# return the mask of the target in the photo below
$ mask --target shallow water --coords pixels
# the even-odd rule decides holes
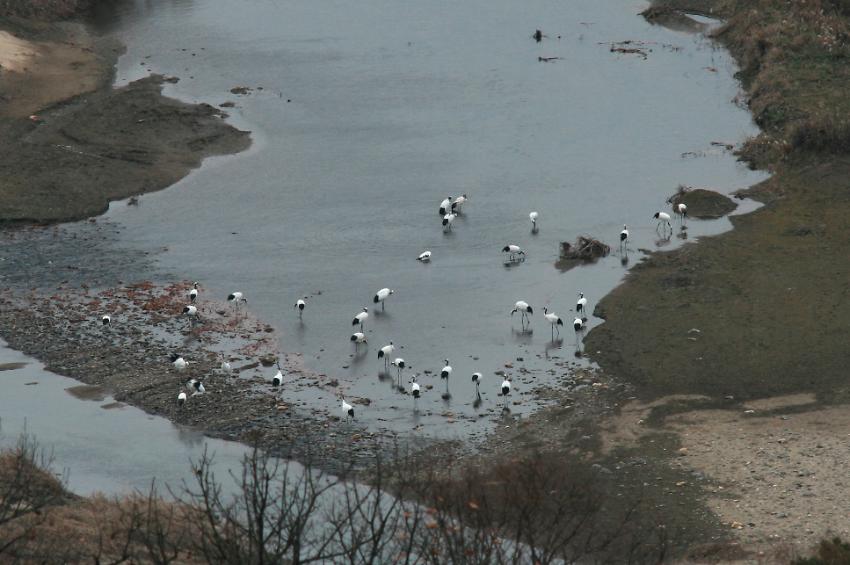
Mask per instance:
[[[651,216],[680,183],[729,192],[761,180],[710,141],[739,142],[756,131],[747,112],[731,103],[738,91],[731,59],[704,39],[651,26],[637,15],[645,2],[471,2],[455,3],[223,0],[164,2],[132,2],[102,18],[102,26],[128,45],[118,67],[118,84],[155,72],[181,77],[179,83],[164,89],[168,95],[217,104],[232,99],[231,123],[253,132],[254,145],[245,155],[208,159],[201,169],[166,191],[142,197],[138,208],[114,203],[107,217],[121,226],[119,244],[140,249],[169,248],[155,257],[160,269],[198,280],[219,298],[238,288],[249,298],[248,308],[280,330],[282,350],[303,353],[307,367],[339,378],[345,395],[369,397],[373,404],[357,411],[361,420],[403,430],[422,424],[427,434],[467,437],[477,426],[445,426],[443,412],[473,415],[471,372],[484,372],[485,414],[499,414],[497,370],[512,362],[509,374],[528,367],[537,383],[547,382],[545,354],[573,358],[575,338],[570,323],[577,293],[584,290],[592,306],[621,281],[628,265],[640,259],[639,248],[673,248],[683,240],[659,241]],[[392,390],[391,379],[381,379],[377,349],[392,339],[411,368],[405,377],[428,369],[437,374],[446,356],[454,367],[451,402],[443,403],[439,377],[420,375],[422,385],[432,384],[414,413],[410,399]],[[559,272],[554,266],[560,242],[587,233],[614,243],[624,222],[633,234],[626,266],[614,255],[593,266]],[[461,193],[471,197],[450,233],[443,232],[436,209],[443,197]],[[351,317],[366,305],[373,310],[366,327],[369,349],[353,358]],[[514,302],[521,299],[533,304],[532,333],[520,331],[520,320],[508,316]],[[729,229],[728,219],[709,222],[689,221],[688,240]],[[563,342],[553,342],[541,312],[545,305],[564,317]],[[643,40],[649,57],[611,53],[608,42]],[[507,267],[499,250],[507,243],[520,244],[529,254],[522,264]],[[371,296],[382,286],[396,289],[384,313],[374,312]],[[308,390],[296,394],[299,401],[335,408],[337,400]],[[292,308],[296,298],[311,296],[302,322]],[[528,212],[540,211],[540,232],[531,235]],[[415,257],[426,248],[434,252],[431,264],[417,264]],[[512,412],[527,413],[536,406],[527,396]],[[257,89],[243,97],[228,92],[238,85]],[[530,36],[539,26],[548,35],[539,45]],[[543,64],[538,56],[562,58]]]
[[[184,482],[193,487],[191,463],[199,460],[206,447],[214,456],[214,471],[226,492],[233,492],[235,484],[227,471],[241,471],[241,460],[247,449],[243,444],[207,438],[199,431],[177,427],[164,418],[150,415],[134,407],[116,403],[110,396],[81,401],[67,390],[80,385],[78,381],[46,371],[42,364],[6,346],[5,342],[0,341],[0,363],[19,363],[21,367],[0,372],[2,391],[0,398],[0,447],[12,446],[24,431],[34,437],[45,452],[52,454],[54,461],[53,470],[62,475],[71,491],[83,495],[99,492],[106,494],[124,494],[136,490],[146,493],[155,478],[160,492],[167,495],[166,484],[179,491]]]

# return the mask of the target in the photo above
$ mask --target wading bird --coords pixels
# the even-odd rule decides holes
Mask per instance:
[[[226,360],[225,360],[221,363],[220,367],[222,371],[226,374],[231,374],[232,372],[232,367],[230,363]]]
[[[108,326],[111,322],[111,316],[109,315],[103,315],[101,319],[101,322],[103,326]]]
[[[452,223],[456,217],[456,214],[452,213],[447,213],[449,214],[444,215],[442,222],[443,228],[444,226],[444,231],[451,231]]]
[[[439,209],[439,214],[443,216],[447,214],[451,210],[452,197],[448,195],[441,203]]]
[[[196,306],[189,304],[191,305],[184,306],[182,313],[189,318],[192,325],[198,318],[198,310]]]
[[[233,304],[238,316],[239,308],[239,303],[243,302],[247,303],[247,299],[244,296],[242,292],[236,292],[232,293],[228,295],[227,300]]]
[[[355,345],[355,350],[356,352],[360,343],[368,343],[367,338],[364,333],[360,332],[356,332],[351,335],[350,339]]]
[[[376,304],[380,303],[383,311],[384,309],[384,305],[385,301],[390,295],[394,294],[394,290],[387,288],[382,288],[375,294],[372,301]]]
[[[587,300],[582,292],[579,292],[579,298],[576,304],[576,313],[584,320],[586,320],[586,312]]]
[[[530,220],[532,224],[532,233],[536,233],[538,229],[537,223],[539,215],[540,214],[536,211],[532,211],[529,215]]]
[[[194,390],[192,396],[200,395],[205,393],[205,389],[203,384],[201,380],[192,378],[187,384],[189,388]]]
[[[454,200],[451,205],[451,211],[457,214],[462,214],[462,207],[465,202],[468,198],[465,193]]]
[[[683,227],[684,227],[687,214],[687,205],[683,203],[679,203],[677,206],[677,215],[678,215]]]
[[[421,391],[420,386],[417,381],[417,377],[415,374],[410,381],[410,392],[414,399],[414,408],[416,410],[417,402],[421,395]]]
[[[378,352],[378,359],[384,358],[385,368],[388,368],[390,361],[390,356],[395,350],[394,344],[391,340],[390,343],[380,348]]]
[[[575,331],[576,337],[576,345],[579,345],[585,326],[584,322],[580,317],[576,317],[573,322],[573,326]]]
[[[301,318],[303,314],[303,312],[306,306],[306,302],[307,298],[306,295],[304,298],[297,300],[297,301],[294,306],[298,311],[299,315],[299,318]]]
[[[189,362],[184,359],[181,355],[174,353],[170,354],[170,359],[174,367],[179,371],[185,370],[188,366]]]
[[[178,406],[182,407],[185,403],[187,399],[187,396],[185,392],[180,392],[178,395],[177,400]]]
[[[365,322],[369,317],[368,310],[369,309],[364,307],[360,313],[356,314],[352,321],[352,325],[359,325],[362,331],[364,326]]]
[[[430,261],[432,256],[432,252],[430,250],[426,250],[417,257],[417,260],[421,262],[428,262]]]
[[[504,398],[506,408],[507,407],[508,399],[509,394],[510,396],[512,386],[508,376],[505,377],[501,385],[501,393]]]
[[[521,314],[521,324],[524,326],[526,320],[529,319],[530,322],[529,316],[533,314],[533,309],[529,304],[524,301],[516,301],[515,306],[511,312],[512,317],[518,310]]]
[[[517,259],[517,256],[521,255],[524,259],[525,253],[520,246],[514,244],[510,244],[503,247],[502,250],[503,253],[509,253],[509,261],[513,261]]]
[[[483,377],[482,373],[478,372],[472,373],[472,381],[475,385],[477,398],[480,399],[481,396],[479,387]]]
[[[623,224],[623,229],[619,235],[620,245],[621,249],[627,249],[628,242],[629,236],[629,231],[627,225]]]
[[[402,358],[396,358],[390,363],[397,368],[397,385],[401,388],[401,378],[402,372],[405,367],[405,360]]]
[[[353,420],[355,419],[354,414],[354,409],[352,405],[346,402],[344,398],[341,401],[341,409],[346,418],[350,418]]]
[[[191,303],[195,302],[198,296],[199,289],[199,285],[198,281],[193,283],[193,287],[189,292],[189,298]]]
[[[553,340],[556,329],[559,336],[559,328],[556,326],[563,326],[563,321],[557,314],[553,313],[549,313],[547,308],[544,306],[544,316],[551,325],[552,331],[552,336]]]
[[[449,389],[449,379],[453,370],[449,363],[449,359],[444,359],[445,366],[441,369],[440,378],[446,381],[446,388],[444,393],[443,398],[446,398],[450,396]]]
[[[277,363],[277,372],[273,377],[271,381],[273,387],[278,387],[282,385],[283,379],[283,374],[281,369],[279,363]]]
[[[656,230],[659,231],[663,226],[666,233],[668,227],[672,232],[672,225],[670,221],[671,217],[668,213],[659,211],[654,214],[653,218],[658,219]]]

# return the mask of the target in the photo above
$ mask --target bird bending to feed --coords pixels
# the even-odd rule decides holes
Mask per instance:
[[[103,315],[101,319],[101,322],[103,326],[108,326],[111,322],[111,316],[107,315]]]
[[[584,328],[585,326],[584,322],[581,318],[577,317],[575,317],[573,323],[574,329],[577,333],[581,332]]]
[[[553,338],[556,329],[559,335],[559,329],[557,326],[563,326],[563,321],[557,314],[553,313],[549,313],[547,308],[544,306],[544,316],[551,325]]]
[[[187,400],[187,396],[185,392],[180,392],[178,395],[177,400],[178,406],[183,406]]]
[[[532,211],[529,215],[530,220],[532,224],[532,232],[536,232],[538,227],[537,222],[539,215],[540,214],[536,211]]]
[[[521,314],[521,323],[524,325],[529,316],[533,314],[533,309],[529,304],[524,301],[516,301],[515,306],[511,312],[512,317],[518,310]]]
[[[629,235],[629,231],[626,224],[623,225],[623,230],[621,231],[619,236],[621,248],[626,246],[628,242]]]
[[[454,200],[451,205],[451,211],[457,214],[462,213],[462,207],[465,202],[468,198],[465,193]]]
[[[222,362],[220,367],[222,371],[226,373],[230,373],[232,372],[232,368],[231,364],[227,361],[222,361]]]
[[[417,257],[417,260],[421,262],[429,262],[431,259],[432,253],[430,250],[426,250]]]
[[[306,303],[307,297],[298,300],[297,301],[294,306],[298,311],[299,315],[299,319],[301,317],[306,306]]]
[[[354,419],[354,409],[352,405],[346,402],[343,397],[341,405],[341,409],[344,415],[348,418]]]
[[[514,244],[510,244],[503,247],[502,250],[503,253],[509,253],[509,261],[514,261],[520,254],[524,259],[525,253],[520,246]]]
[[[195,318],[198,314],[198,310],[196,306],[190,304],[183,307],[183,314],[188,316],[191,318]]]
[[[443,216],[442,225],[444,226],[444,230],[452,231],[451,230],[452,223],[456,217],[456,214],[452,213],[449,213]]]
[[[382,311],[384,310],[384,302],[390,295],[394,294],[394,290],[387,288],[382,288],[374,295],[373,300],[374,304],[381,303]]]
[[[189,298],[191,303],[194,303],[196,301],[198,294],[198,289],[199,285],[198,281],[193,283],[193,287],[189,292]]]
[[[472,373],[472,382],[475,384],[477,397],[480,399],[480,392],[479,387],[483,377],[482,373],[478,372]]]
[[[402,372],[405,367],[405,360],[402,358],[396,358],[390,363],[397,368],[397,381],[399,388],[401,385],[401,376]]]
[[[228,295],[227,300],[233,304],[235,309],[238,315],[239,307],[239,303],[243,302],[247,303],[247,299],[244,296],[242,292],[237,292],[232,293]]]
[[[278,387],[282,385],[283,379],[283,374],[281,369],[279,363],[277,363],[277,369],[278,369],[276,373],[273,377],[271,382],[273,387]]]
[[[510,381],[508,377],[506,376],[503,381],[501,385],[501,393],[504,398],[506,407],[507,406],[508,398],[510,394],[512,386]]]
[[[390,356],[395,350],[394,344],[391,340],[390,343],[380,348],[378,352],[378,358],[384,358],[385,367],[388,367],[390,360]]]
[[[580,316],[583,320],[586,320],[586,310],[587,300],[584,296],[583,292],[579,292],[579,298],[576,304],[576,311]]]
[[[418,384],[416,375],[414,375],[410,382],[410,391],[414,398],[414,399],[418,399],[420,397],[421,393],[420,385]]]
[[[173,365],[176,369],[181,371],[187,368],[190,363],[184,359],[181,355],[174,353],[170,354],[170,359]]]
[[[194,389],[192,396],[203,394],[205,393],[205,389],[203,384],[201,380],[193,378],[187,383],[190,389]]]
[[[665,212],[660,211],[655,213],[653,217],[658,220],[657,229],[658,231],[663,225],[666,232],[666,228],[670,228],[672,231],[672,225],[670,221],[671,216]]]
[[[360,313],[356,314],[352,321],[352,325],[359,325],[362,329],[366,320],[369,318],[368,309],[364,307]]]
[[[357,350],[359,343],[368,343],[367,338],[364,333],[360,332],[356,332],[350,336],[350,341],[354,342],[355,346],[355,350]]]

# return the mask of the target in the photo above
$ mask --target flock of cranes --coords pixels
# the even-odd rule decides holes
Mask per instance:
[[[402,357],[393,357],[397,347],[391,341],[379,349],[377,355],[384,363],[385,372],[395,367],[398,389],[403,391],[402,378],[406,363]],[[450,195],[441,202],[439,208],[444,231],[450,230],[454,219],[461,214],[463,206],[468,200],[468,195],[464,194],[453,199]],[[581,291],[575,306],[575,316],[572,323],[578,345],[587,323],[587,299]],[[364,332],[365,325],[370,316],[368,308],[364,308],[353,317],[351,324],[359,329],[349,337],[356,351],[361,344],[368,344],[368,339]],[[188,294],[189,303],[181,311],[194,324],[199,318],[199,310],[196,304],[199,296],[199,282],[194,282]],[[522,327],[530,326],[534,308],[526,301],[518,300],[510,312],[512,317],[519,312]],[[550,324],[552,337],[560,334],[560,327],[564,325],[564,319],[544,306],[544,319]],[[653,217],[657,222],[656,231],[666,233],[672,232],[671,215],[659,210]],[[525,260],[525,252],[519,245],[509,244],[502,247],[502,252],[507,254],[511,262]],[[444,365],[440,372],[440,378],[445,381],[444,399],[450,398],[449,381],[453,371],[448,359],[444,359]],[[249,302],[243,293],[235,290],[226,297],[238,316],[240,304]],[[382,288],[373,295],[373,304],[380,304],[383,312],[387,300],[395,291],[389,288]],[[423,393],[417,375],[412,376],[408,382],[410,393],[416,404]],[[189,361],[177,353],[172,353],[169,360],[176,371],[184,371],[189,365]],[[193,378],[186,384],[192,396],[203,394],[205,390],[202,380]],[[505,374],[499,389],[506,406],[512,387],[510,377]],[[484,379],[481,372],[473,372],[471,379],[475,386],[477,402],[481,401],[480,387]],[[680,202],[674,208],[684,230],[688,207]],[[341,396],[341,409],[345,418],[354,418],[354,407]],[[623,225],[619,238],[621,250],[627,249],[630,234],[627,226]],[[278,362],[276,374],[271,379],[272,387],[281,387],[284,381],[283,372]],[[298,312],[299,318],[304,317],[308,296],[296,301],[294,307]],[[529,213],[533,234],[538,232],[539,212],[535,211]],[[420,262],[430,262],[433,253],[427,249],[416,258]],[[183,406],[188,398],[187,392],[181,390],[177,397],[178,406]],[[221,365],[221,370],[226,373],[232,372],[230,364],[225,361]],[[107,326],[112,322],[108,314],[101,317],[102,326]]]

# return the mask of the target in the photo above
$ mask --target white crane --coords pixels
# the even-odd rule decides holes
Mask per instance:
[[[521,323],[524,327],[525,322],[529,316],[533,314],[533,308],[526,302],[521,300],[516,302],[511,314],[512,317],[518,310],[521,314]]]
[[[273,377],[271,381],[273,387],[278,387],[282,385],[283,379],[283,375],[282,370],[278,362],[276,364],[277,368],[277,372]]]
[[[427,250],[423,252],[417,257],[417,260],[424,263],[425,262],[430,262],[432,256],[432,252],[429,250]]]
[[[480,399],[481,396],[479,387],[483,377],[482,373],[478,372],[472,373],[472,381],[475,385],[477,398]]]
[[[450,395],[449,390],[449,379],[452,373],[453,369],[450,364],[449,359],[444,359],[445,364],[440,373],[440,378],[446,381],[446,385],[445,394],[443,395],[444,399]]]
[[[529,214],[529,218],[532,224],[532,233],[536,233],[538,229],[537,221],[538,221],[539,214],[537,211],[533,211]]]
[[[402,372],[405,367],[405,360],[402,358],[396,358],[390,363],[397,368],[397,383],[400,388],[401,386],[401,378]]]
[[[192,326],[197,321],[199,317],[199,313],[197,307],[191,304],[184,306],[182,311],[184,315],[188,317]]]
[[[244,296],[242,292],[236,291],[228,295],[227,300],[233,304],[238,316],[239,308],[239,303],[242,302],[247,303],[247,299]]]
[[[657,219],[658,221],[656,229],[657,231],[664,227],[665,233],[668,227],[672,232],[672,225],[670,221],[671,217],[667,212],[659,211],[654,214],[653,218]]]
[[[622,230],[619,235],[620,245],[621,249],[627,249],[628,242],[629,236],[629,231],[625,223]]]
[[[199,288],[199,283],[194,281],[192,289],[189,292],[189,298],[191,303],[195,302],[198,296]]]
[[[369,309],[364,307],[361,312],[355,315],[352,321],[352,325],[359,325],[362,331],[364,326],[365,322],[369,317],[368,310]]]
[[[448,196],[440,203],[439,214],[442,216],[446,215],[451,210],[452,197]]]
[[[181,355],[174,353],[170,354],[170,359],[174,367],[179,371],[185,370],[188,366],[189,362],[184,359]]]
[[[444,215],[442,222],[443,228],[444,226],[444,231],[451,231],[452,224],[455,218],[456,218],[456,214],[452,213],[447,213],[449,214]]]
[[[583,321],[587,319],[587,314],[586,310],[587,304],[587,300],[584,296],[583,292],[579,292],[579,298],[576,304],[576,313],[579,314]]]
[[[350,418],[353,420],[355,419],[354,414],[354,409],[352,405],[346,402],[344,398],[341,401],[341,409],[343,413],[346,418]]]
[[[502,253],[509,253],[509,261],[514,261],[520,254],[524,259],[525,253],[520,246],[513,244],[508,244],[502,248]]]
[[[220,366],[221,371],[225,373],[226,374],[232,374],[232,367],[231,363],[226,360],[223,360]]]
[[[356,332],[350,336],[350,341],[355,344],[355,350],[356,352],[360,343],[368,343],[367,338],[364,333],[360,332]]]
[[[101,319],[101,322],[103,326],[108,326],[111,322],[111,316],[109,315],[103,315]]]
[[[193,378],[189,380],[187,384],[190,389],[194,389],[192,396],[200,395],[205,393],[205,389],[203,384],[201,380]]]
[[[390,361],[390,356],[395,350],[395,346],[391,340],[390,343],[380,348],[377,355],[379,359],[383,358],[384,360],[385,368],[388,368]]]
[[[559,336],[559,328],[556,326],[563,326],[563,321],[557,314],[553,313],[549,313],[547,308],[544,306],[544,316],[547,321],[551,324],[552,332],[552,336],[553,340],[556,329]]]
[[[187,395],[186,393],[181,391],[177,396],[177,400],[178,406],[182,407],[185,403],[187,399]]]
[[[372,301],[376,304],[380,303],[383,311],[384,309],[384,305],[385,301],[390,295],[394,294],[394,290],[387,288],[382,288],[375,294]]]
[[[417,376],[415,375],[411,378],[410,385],[410,392],[414,399],[414,406],[416,406],[416,401],[420,398],[421,392],[420,386],[417,380]]]
[[[463,205],[468,199],[467,195],[463,194],[454,200],[451,205],[451,211],[457,214],[461,214]]]
[[[687,214],[687,205],[683,203],[679,203],[676,208],[678,215],[683,226],[684,226]]]
[[[294,307],[298,310],[299,318],[301,318],[303,314],[303,312],[306,306],[306,301],[308,297],[305,296],[304,298],[300,299],[297,300],[294,306]]]
[[[507,407],[508,399],[509,394],[510,396],[512,386],[508,376],[506,375],[501,385],[501,393],[504,398],[506,408]]]

